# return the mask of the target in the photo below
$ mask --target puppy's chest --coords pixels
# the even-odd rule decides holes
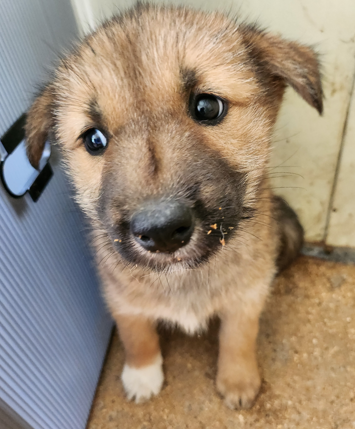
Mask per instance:
[[[268,264],[264,264],[264,269],[251,258],[237,258],[233,252],[224,252],[213,263],[196,270],[192,270],[169,274],[161,273],[143,273],[124,270],[117,270],[106,284],[105,289],[106,298],[113,313],[140,314],[155,320],[161,320],[170,324],[176,324],[186,331],[192,333],[204,328],[211,317],[231,306],[235,311],[241,306],[245,307],[249,300],[256,302],[262,301],[268,288],[273,272]]]
[[[121,296],[120,299],[123,310],[131,314],[142,314],[148,317],[162,322],[169,325],[177,325],[190,334],[205,328],[210,317],[217,312],[220,306],[218,300],[205,292],[199,294],[195,293],[174,293],[167,296],[155,294],[145,293],[138,294],[133,297]]]
[[[192,333],[205,328],[210,317],[219,312],[220,308],[224,306],[226,301],[235,300],[239,295],[237,286],[235,282],[217,282],[214,276],[192,273],[191,274],[178,276],[171,278],[162,275],[149,281],[139,282],[128,282],[120,280],[120,286],[113,292],[120,312],[132,314],[142,314],[155,320],[160,320],[165,323],[178,325],[187,332]]]

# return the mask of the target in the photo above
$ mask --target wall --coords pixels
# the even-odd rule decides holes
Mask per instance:
[[[329,222],[327,234],[327,244],[335,246],[340,246],[355,247],[355,90],[353,90],[348,119],[345,129],[344,142],[342,150],[339,155],[339,166],[337,174],[337,179],[334,185],[334,195],[331,204],[331,209],[329,213]]]

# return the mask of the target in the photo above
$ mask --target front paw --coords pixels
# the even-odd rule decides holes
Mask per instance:
[[[217,391],[224,397],[224,401],[227,406],[232,409],[246,409],[251,408],[260,389],[261,381],[257,366],[255,364],[251,367],[241,365],[237,365],[230,368],[219,369],[216,381]]]
[[[163,385],[164,377],[162,366],[163,361],[161,355],[159,355],[153,364],[138,368],[131,367],[125,363],[121,377],[121,378],[128,400],[135,400],[136,403],[141,403],[146,401],[151,398],[151,396],[157,395],[160,391]]]

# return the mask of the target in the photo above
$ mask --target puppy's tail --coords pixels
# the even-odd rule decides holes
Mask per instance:
[[[279,272],[286,268],[298,255],[303,245],[304,239],[304,231],[294,210],[288,205],[284,199],[278,196],[273,196],[274,216],[277,222],[277,226],[279,242],[278,256],[276,263]]]

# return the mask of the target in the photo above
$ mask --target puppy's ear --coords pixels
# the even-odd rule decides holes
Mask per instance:
[[[323,93],[321,81],[320,68],[316,53],[309,47],[293,42],[286,41],[279,37],[268,34],[251,27],[246,26],[243,33],[252,57],[256,62],[261,72],[269,73],[273,76],[281,78],[287,84],[294,88],[306,102],[316,109],[321,115],[323,111]]]
[[[48,85],[36,99],[28,112],[25,126],[26,142],[27,155],[32,166],[37,169],[43,152],[44,146],[50,132],[51,132],[53,125],[52,111],[53,99],[53,92]]]

